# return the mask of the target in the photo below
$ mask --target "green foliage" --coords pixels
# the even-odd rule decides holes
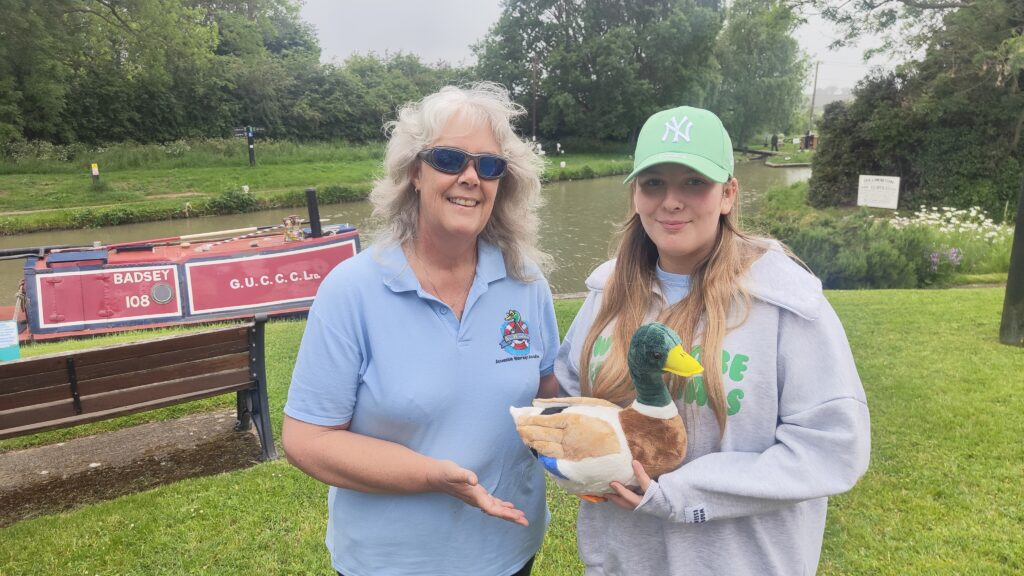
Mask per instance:
[[[684,103],[702,105],[715,78],[714,41],[723,23],[718,1],[670,0],[654,3],[624,3],[613,0],[578,2],[571,0],[510,0],[503,5],[502,15],[476,49],[478,59],[477,76],[505,84],[521,104],[532,111],[536,91],[537,127],[544,138],[579,137],[602,140],[624,140],[637,130],[652,112]]]
[[[232,189],[220,195],[208,198],[200,207],[199,210],[202,214],[230,214],[254,211],[257,209],[257,202],[255,197],[250,193],[245,191]]]
[[[364,200],[368,197],[369,189],[359,189],[349,186],[329,185],[318,191],[318,197],[320,202],[325,203],[331,203],[350,202]]]
[[[559,138],[557,142],[562,145],[562,150],[568,153],[574,154],[582,152],[592,153],[615,154],[623,156],[630,155],[634,152],[634,146],[627,142],[615,141],[603,141],[571,136]],[[554,143],[544,142],[544,148],[552,153],[556,152]],[[557,156],[551,156],[551,160],[557,160]]]
[[[721,84],[715,96],[712,107],[719,115],[735,143],[745,142],[754,134],[765,129],[777,131],[786,129],[795,111],[802,103],[800,92],[804,81],[806,63],[800,54],[799,46],[793,34],[799,22],[796,12],[786,4],[777,0],[738,0],[731,5],[725,28],[717,40],[716,55],[721,67]]]
[[[945,15],[942,28],[930,32],[924,57],[888,74],[877,74],[861,82],[852,104],[834,103],[827,106],[822,123],[819,149],[814,161],[809,202],[816,206],[846,206],[855,204],[858,174],[892,175],[901,177],[900,209],[911,209],[921,205],[966,208],[977,206],[998,217],[1015,212],[1019,184],[1024,168],[1024,90],[1024,58],[1020,58],[1020,22],[1024,20],[1024,3],[978,0]]]
[[[80,143],[56,145],[44,141],[14,142],[0,148],[0,174],[87,174],[89,164],[96,162],[102,173],[139,168],[151,170],[182,169],[208,167],[248,166],[247,140],[238,138],[181,139],[164,144],[144,144],[125,142],[103,146],[90,146]],[[380,162],[384,148],[379,144],[355,145],[340,141],[322,142],[300,142],[262,138],[256,138],[255,147],[258,165],[279,165],[320,162],[357,163],[369,161]]]
[[[444,66],[425,66],[413,55],[355,56],[341,66],[319,63],[319,47],[313,30],[301,20],[296,0],[266,0],[219,2],[180,0],[140,0],[109,2],[94,0],[56,0],[52,2],[0,0],[0,7],[8,17],[0,21],[0,153],[9,158],[6,147],[20,141],[42,140],[55,143],[166,142],[231,135],[233,128],[250,125],[262,128],[259,138],[371,141],[382,139],[381,125],[401,103],[419,98],[445,84],[467,80],[467,71]]]
[[[1005,272],[1009,269],[1010,234],[1006,228],[996,226],[980,215],[975,208],[969,217],[947,210],[950,218],[881,218],[869,209],[843,210],[815,210],[805,204],[807,183],[800,183],[782,188],[772,188],[767,192],[763,212],[748,222],[749,226],[781,240],[819,277],[827,288],[847,289],[860,288],[914,288],[951,284],[955,274]]]
[[[611,175],[628,174],[633,164],[631,160],[617,154],[612,155],[585,154],[587,155],[568,155],[548,157],[543,179],[547,181],[579,180]],[[560,165],[564,160],[566,167],[561,169]]]

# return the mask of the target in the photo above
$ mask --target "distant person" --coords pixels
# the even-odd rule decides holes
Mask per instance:
[[[794,261],[778,241],[744,232],[737,219],[740,186],[736,178],[731,140],[718,117],[706,110],[683,107],[655,113],[644,125],[637,140],[633,172],[627,177],[630,216],[623,226],[616,257],[598,267],[585,282],[590,290],[562,343],[554,370],[567,395],[597,397],[625,406],[635,401],[627,359],[630,338],[641,323],[657,320],[675,329],[688,349],[704,363],[705,375],[684,381],[675,376],[667,382],[675,405],[655,417],[682,415],[689,441],[683,466],[652,480],[639,462],[634,462],[635,485],[612,484],[608,502],[579,502],[577,541],[586,576],[813,575],[817,569],[826,521],[827,497],[851,489],[868,466],[870,443],[869,414],[865,396],[841,322],[823,294],[820,281]]]
[[[463,89],[449,86],[401,109],[389,128],[383,175],[369,197],[382,227],[371,248],[340,264],[324,279],[309,313],[284,410],[283,444],[290,463],[329,486],[327,542],[333,567],[342,575],[527,576],[545,533],[547,520],[544,471],[520,439],[508,411],[510,406],[526,406],[538,395],[553,396],[558,388],[552,371],[559,343],[551,292],[537,265],[548,258],[535,246],[542,163],[529,143],[517,138],[510,121],[524,112],[499,85],[484,83]]]
[[[773,133],[771,136],[771,151],[779,151],[779,137],[777,133]]]
[[[808,151],[812,146],[812,137],[811,132],[812,131],[808,130],[805,135],[802,148]]]

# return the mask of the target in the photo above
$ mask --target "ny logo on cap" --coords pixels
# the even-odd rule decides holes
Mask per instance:
[[[681,138],[688,142],[691,142],[689,133],[693,123],[688,121],[688,117],[685,115],[681,121],[677,121],[674,115],[670,121],[665,122],[665,131],[661,141],[665,142],[669,137],[671,131],[675,133],[671,142],[676,143]],[[684,125],[685,123],[685,134],[683,131]]]

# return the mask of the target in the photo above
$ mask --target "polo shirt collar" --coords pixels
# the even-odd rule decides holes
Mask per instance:
[[[383,281],[393,292],[416,291],[420,285],[400,245],[395,243],[375,249],[375,257],[381,266],[383,274]],[[505,278],[507,273],[503,256],[499,248],[490,243],[478,238],[478,259],[474,284],[478,280],[489,283]]]

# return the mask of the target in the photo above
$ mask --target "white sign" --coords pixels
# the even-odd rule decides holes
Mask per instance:
[[[18,359],[20,355],[17,326],[16,321],[0,321],[0,361],[11,360]]]
[[[896,210],[898,205],[900,177],[865,175],[859,175],[857,206],[865,206],[891,209]]]

